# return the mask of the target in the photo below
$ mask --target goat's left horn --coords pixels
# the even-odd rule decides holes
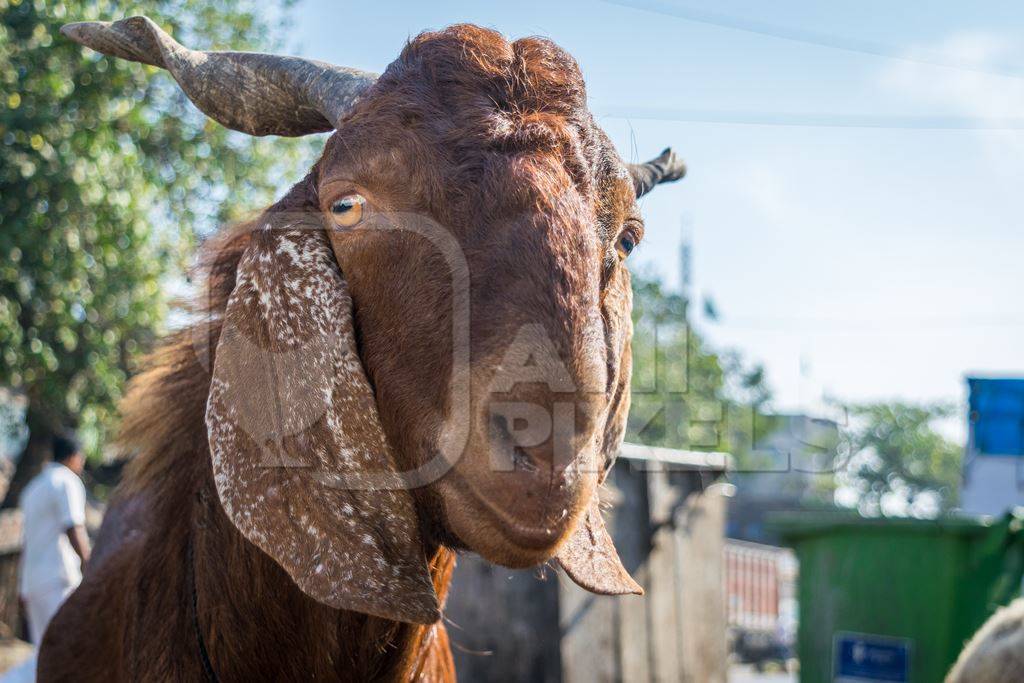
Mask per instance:
[[[108,55],[164,68],[169,71],[195,105],[206,114],[226,127],[253,135],[299,136],[333,129],[359,96],[376,81],[374,74],[301,58],[258,53],[194,51],[184,47],[144,15],[113,22],[87,22],[67,24],[61,28],[61,33],[76,42]]]
[[[635,191],[638,198],[644,195],[660,183],[679,180],[686,175],[686,165],[675,153],[671,148],[666,148],[659,156],[645,163],[637,164],[627,164],[633,182]]]

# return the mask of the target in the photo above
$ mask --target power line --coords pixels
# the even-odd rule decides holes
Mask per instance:
[[[854,330],[867,331],[873,334],[940,329],[958,329],[992,327],[1024,327],[1024,315],[1008,314],[945,316],[923,316],[899,318],[851,319],[805,316],[782,316],[776,317],[732,315],[726,315],[716,321],[714,325],[727,328],[755,330],[780,331],[787,328],[794,330],[811,328],[817,331],[847,331]]]
[[[923,51],[909,54],[905,49],[878,42],[845,37],[733,16],[707,10],[693,8],[656,0],[603,0],[607,3],[642,11],[671,16],[689,21],[801,43],[873,56],[1010,78],[1024,78],[1024,74],[1020,69],[985,68],[963,62],[948,55],[931,51]]]
[[[766,126],[842,128],[951,131],[1024,131],[1024,118],[980,118],[960,116],[923,115],[919,116],[823,113],[755,112],[639,107],[608,106],[604,107],[598,105],[593,108],[598,115],[613,118],[639,119],[701,123]]]

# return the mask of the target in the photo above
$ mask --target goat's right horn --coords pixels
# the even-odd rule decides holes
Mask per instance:
[[[253,135],[299,136],[333,129],[356,100],[377,79],[374,74],[301,58],[258,53],[193,51],[182,46],[147,17],[137,16],[114,22],[86,22],[67,24],[61,28],[61,33],[76,42],[108,55],[164,68],[170,72],[194,104],[206,114],[226,127]]]

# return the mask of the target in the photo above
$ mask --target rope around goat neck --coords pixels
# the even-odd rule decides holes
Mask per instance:
[[[212,666],[200,626],[198,614],[198,598],[195,580],[194,549],[193,542],[190,535],[187,548],[187,571],[192,603],[192,622],[200,657],[207,683],[219,683],[219,679]]]

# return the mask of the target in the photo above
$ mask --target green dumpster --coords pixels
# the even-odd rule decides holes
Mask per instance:
[[[866,682],[870,681],[940,683],[967,639],[1001,605],[1019,595],[1024,567],[1024,511],[1019,510],[1000,519],[951,517],[934,520],[898,519],[870,519],[848,514],[788,513],[774,516],[770,523],[795,550],[800,564],[798,645],[801,683]]]

